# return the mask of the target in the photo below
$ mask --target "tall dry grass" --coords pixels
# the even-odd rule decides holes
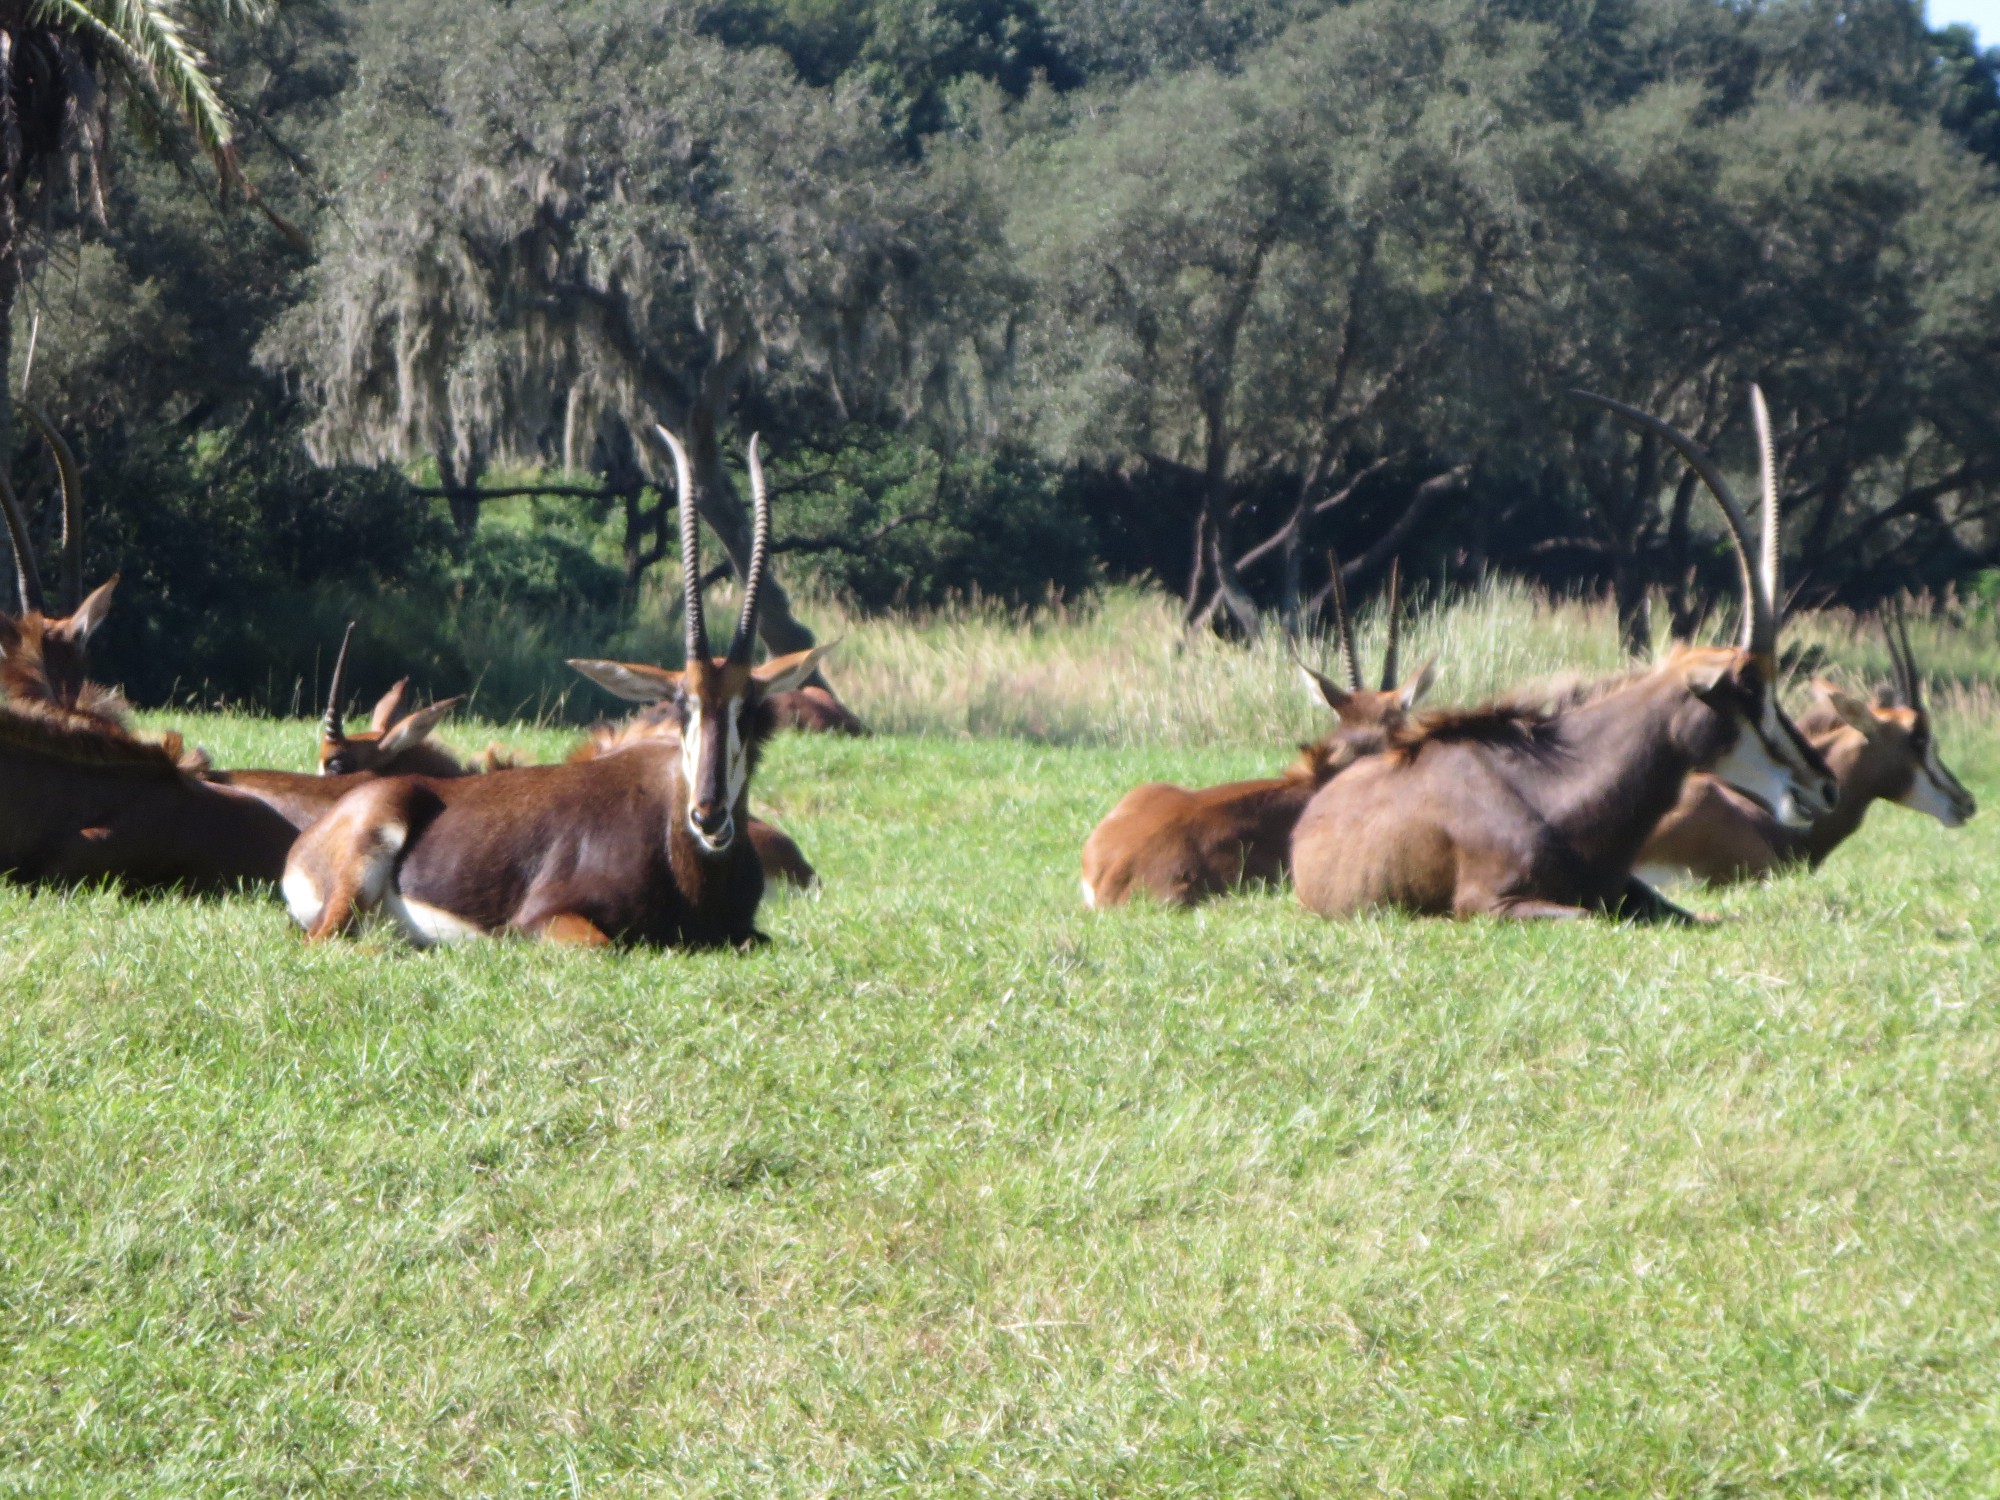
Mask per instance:
[[[1182,632],[1177,602],[1158,594],[1118,588],[1088,603],[1028,613],[974,601],[920,616],[850,617],[833,601],[813,600],[806,612],[829,635],[844,635],[826,670],[837,691],[872,725],[882,732],[965,737],[1013,737],[1054,744],[1194,746],[1262,743],[1319,733],[1326,718],[1292,666],[1287,644],[1275,634],[1249,646]],[[1603,602],[1558,600],[1514,582],[1496,582],[1482,589],[1418,606],[1403,621],[1402,668],[1407,675],[1429,656],[1438,664],[1433,704],[1469,703],[1537,684],[1592,677],[1626,668],[1612,610]],[[2000,646],[1991,627],[1923,617],[1910,622],[1912,640],[1944,713],[1990,719],[1999,712]],[[1802,615],[1786,626],[1787,644],[1808,652],[1801,672],[1822,671],[1854,689],[1865,689],[1888,677],[1889,658],[1876,623],[1841,610]],[[1370,684],[1381,663],[1385,621],[1377,608],[1363,610],[1357,625],[1359,648]],[[1314,637],[1301,653],[1331,673],[1337,656],[1330,639]],[[1803,701],[1804,684],[1794,682],[1792,698]]]

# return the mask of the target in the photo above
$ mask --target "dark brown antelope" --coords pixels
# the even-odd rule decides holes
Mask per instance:
[[[1735,498],[1708,456],[1683,434],[1648,414],[1605,397],[1575,393],[1674,444],[1723,507],[1741,564],[1745,602],[1743,639],[1739,648],[1680,647],[1655,669],[1617,682],[1577,705],[1550,712],[1496,706],[1464,713],[1422,716],[1389,733],[1390,751],[1355,766],[1318,792],[1298,822],[1292,850],[1296,889],[1307,908],[1330,918],[1388,906],[1425,914],[1571,918],[1594,912],[1619,912],[1638,919],[1692,920],[1632,874],[1641,846],[1678,797],[1688,772],[1705,770],[1796,824],[1832,809],[1838,790],[1825,762],[1784,713],[1776,696],[1775,485],[1765,484],[1765,566],[1754,566],[1748,525]],[[1761,437],[1769,432],[1760,393],[1752,389]]]
[[[1709,775],[1690,776],[1677,803],[1658,826],[1638,857],[1638,874],[1651,884],[1684,875],[1716,885],[1765,876],[1792,864],[1815,868],[1841,843],[1859,829],[1873,801],[1888,801],[1927,814],[1949,829],[1961,826],[1977,812],[1977,802],[1943,763],[1900,611],[1883,625],[1892,661],[1892,685],[1878,690],[1872,703],[1859,700],[1823,679],[1814,681],[1815,703],[1799,727],[1827,761],[1840,787],[1835,807],[1802,830],[1789,829],[1754,802]]]
[[[230,788],[213,785],[187,769],[176,737],[157,745],[58,707],[28,703],[0,707],[0,870],[19,880],[62,883],[113,877],[128,886],[210,888],[278,880],[296,831],[292,824],[262,800]]]
[[[701,600],[697,509],[685,450],[671,434],[656,428],[672,454],[678,483],[688,658],[683,671],[607,661],[572,662],[587,676],[627,700],[672,704],[679,734],[583,761],[460,779],[397,777],[360,787],[298,839],[282,884],[292,914],[313,940],[341,933],[365,909],[382,906],[411,941],[423,945],[511,930],[587,945],[623,941],[663,945],[741,944],[758,938],[754,921],[765,883],[761,861],[742,829],[747,821],[747,789],[772,723],[769,695],[797,687],[814,673],[824,646],[753,665],[757,610],[769,552],[769,503],[754,437],[748,463],[754,502],[753,542],[735,635],[724,658],[709,656]]]
[[[117,581],[115,577],[84,596],[81,584],[83,489],[74,453],[46,415],[31,405],[16,403],[48,445],[55,459],[62,496],[61,575],[64,615],[50,615],[24,515],[8,477],[0,471],[0,513],[12,548],[21,612],[16,617],[0,613],[0,701],[51,706],[109,724],[123,724],[125,709],[120,695],[88,680],[87,643],[106,617]]]
[[[1379,690],[1364,690],[1337,559],[1333,564],[1335,620],[1347,679],[1346,687],[1299,663],[1311,692],[1336,715],[1336,725],[1320,740],[1300,747],[1299,758],[1282,775],[1193,791],[1165,783],[1149,783],[1129,791],[1094,829],[1083,847],[1081,888],[1085,905],[1095,910],[1123,904],[1136,892],[1170,905],[1187,907],[1250,883],[1278,883],[1289,877],[1289,844],[1297,819],[1318,788],[1361,756],[1383,749],[1385,730],[1402,720],[1431,684],[1434,663],[1428,661],[1406,681],[1398,682],[1399,567],[1393,564],[1388,595],[1388,635]]]

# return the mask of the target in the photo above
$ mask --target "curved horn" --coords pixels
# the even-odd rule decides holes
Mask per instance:
[[[23,612],[45,613],[45,604],[39,572],[36,565],[24,515],[13,487],[5,475],[0,473],[0,507],[13,551],[20,605]]]
[[[768,496],[759,456],[759,435],[753,433],[748,446],[747,463],[753,498],[753,530],[751,552],[745,576],[742,610],[728,656],[731,662],[749,664],[754,651],[758,606],[767,568],[770,525]]]
[[[1392,559],[1387,598],[1388,620],[1381,688],[1385,692],[1397,688],[1400,604],[1400,556]]]
[[[1337,552],[1330,548],[1328,554],[1336,629],[1348,690],[1355,693],[1361,690],[1359,660],[1350,616],[1348,610],[1342,568]]]
[[[82,598],[82,545],[83,491],[78,464],[73,451],[47,414],[40,408],[24,400],[17,400],[16,405],[35,427],[51,451],[57,467],[62,497],[62,516],[60,584],[63,610],[72,612],[80,605]]]
[[[1901,649],[1897,662],[1900,693],[1905,706],[1922,711],[1924,707],[1919,677],[1908,635],[1905,614],[1900,598],[1894,602],[1892,615],[1895,631],[1895,638]]]
[[[1753,381],[1748,387],[1759,450],[1760,504],[1760,576],[1764,592],[1771,605],[1775,620],[1783,599],[1780,581],[1779,511],[1774,441],[1768,407],[1760,385]]]
[[[1752,560],[1753,548],[1748,523],[1737,500],[1708,454],[1679,430],[1652,415],[1613,398],[1574,388],[1570,394],[1614,413],[1637,428],[1650,431],[1670,442],[1701,478],[1723,510],[1738,556],[1746,605],[1742,645],[1745,650],[1762,657],[1776,658],[1776,622],[1771,601],[1764,593]]]
[[[707,633],[702,604],[701,573],[699,562],[699,515],[694,496],[689,460],[681,442],[661,424],[655,424],[655,431],[670,450],[675,466],[685,607],[686,657],[688,663],[707,658]]]
[[[332,673],[327,707],[321,725],[322,739],[337,742],[344,742],[343,709],[346,663],[355,622],[351,621],[347,625]]]

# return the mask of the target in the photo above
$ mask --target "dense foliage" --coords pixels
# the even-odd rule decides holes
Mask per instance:
[[[94,126],[20,184],[24,231],[11,377],[76,436],[95,490],[89,571],[126,570],[129,615],[110,642],[121,674],[146,696],[178,682],[267,697],[294,678],[260,621],[288,594],[337,601],[291,611],[315,624],[363,596],[399,619],[448,621],[495,604],[617,615],[675,551],[654,422],[689,434],[700,503],[738,565],[747,549],[740,443],[761,430],[779,491],[780,571],[876,609],[976,592],[1024,603],[1143,575],[1184,597],[1186,619],[1242,634],[1298,619],[1324,593],[1330,547],[1365,588],[1396,552],[1434,580],[1502,572],[1615,597],[1634,643],[1662,598],[1685,628],[1731,586],[1716,522],[1676,465],[1565,396],[1581,384],[1663,411],[1748,471],[1744,381],[1761,380],[1777,413],[1790,576],[1802,601],[1864,604],[1900,588],[1970,591],[2000,557],[2000,67],[1962,31],[1928,32],[1915,0],[1350,0],[548,0],[304,0],[272,10],[147,8],[179,19],[234,134],[190,133],[157,107],[140,133]],[[50,527],[45,461],[20,439],[14,477]],[[782,597],[766,631],[775,647],[809,635]],[[496,500],[536,487],[569,498],[536,506]],[[204,175],[191,146],[228,142]],[[462,657],[413,641],[443,671]]]

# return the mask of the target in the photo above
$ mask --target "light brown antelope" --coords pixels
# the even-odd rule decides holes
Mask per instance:
[[[735,635],[724,658],[709,656],[701,598],[697,508],[685,450],[671,434],[656,428],[673,455],[678,484],[688,659],[683,671],[608,661],[572,662],[585,675],[628,700],[673,704],[680,732],[674,742],[657,739],[584,761],[461,779],[395,777],[356,789],[298,840],[282,886],[290,911],[312,939],[345,932],[358,913],[380,905],[412,942],[424,945],[511,930],[583,944],[738,945],[758,938],[755,921],[765,882],[761,863],[747,836],[747,789],[773,722],[768,697],[804,683],[827,648],[817,647],[753,666],[758,603],[769,555],[769,503],[754,437],[748,463],[754,502],[753,542]]]
[[[469,774],[468,768],[442,747],[430,742],[430,732],[465,699],[451,697],[409,714],[402,713],[410,679],[406,676],[393,684],[374,706],[369,729],[349,735],[344,728],[345,667],[355,625],[349,622],[334,667],[326,712],[321,722],[318,755],[320,775],[329,777],[363,773],[378,775],[417,774],[449,777]]]
[[[1289,844],[1297,819],[1318,788],[1363,755],[1382,749],[1387,727],[1400,722],[1431,684],[1434,663],[1428,661],[1406,681],[1398,682],[1397,643],[1400,569],[1393,563],[1388,598],[1388,635],[1379,690],[1364,690],[1337,559],[1333,563],[1335,618],[1347,680],[1345,687],[1299,663],[1313,697],[1334,712],[1337,724],[1320,740],[1301,746],[1298,759],[1280,776],[1191,790],[1164,783],[1147,783],[1128,792],[1090,834],[1083,848],[1081,888],[1085,907],[1100,909],[1121,905],[1136,893],[1185,908],[1250,883],[1277,883],[1289,878]]]
[[[871,731],[827,688],[814,683],[790,692],[772,695],[770,701],[777,728],[864,738]]]
[[[21,612],[13,617],[0,612],[0,701],[43,704],[113,725],[125,722],[122,697],[88,679],[87,644],[109,612],[116,576],[85,596],[81,587],[83,490],[74,454],[48,417],[35,406],[17,403],[54,455],[62,495],[61,576],[64,616],[50,616],[24,515],[8,477],[0,471],[0,520],[5,522],[14,560]]]
[[[1927,814],[1949,829],[1961,826],[1977,812],[1977,802],[1940,759],[1932,719],[1923,701],[1921,680],[1899,612],[1883,625],[1892,661],[1893,684],[1877,691],[1873,703],[1861,701],[1823,679],[1814,681],[1815,704],[1799,726],[1827,761],[1840,787],[1835,807],[1802,830],[1789,829],[1761,807],[1709,775],[1690,776],[1676,805],[1661,822],[1639,855],[1638,874],[1652,884],[1683,875],[1717,885],[1760,877],[1794,864],[1815,868],[1861,825],[1872,802],[1884,800]]]
[[[1774,486],[1766,484],[1765,567],[1754,566],[1748,523],[1713,461],[1687,437],[1651,415],[1604,397],[1577,393],[1676,446],[1722,505],[1739,556],[1745,597],[1744,632],[1739,648],[1680,647],[1656,668],[1617,682],[1582,703],[1552,712],[1498,706],[1463,713],[1427,715],[1389,733],[1390,749],[1335,778],[1313,798],[1296,827],[1292,852],[1296,888],[1305,907],[1329,918],[1390,906],[1422,914],[1573,918],[1593,912],[1619,912],[1638,919],[1692,920],[1633,874],[1635,859],[1660,818],[1673,806],[1689,771],[1705,770],[1796,824],[1832,809],[1838,789],[1825,762],[1783,712],[1776,695],[1776,613],[1770,588],[1777,537]],[[1761,392],[1752,399],[1764,431]]]

